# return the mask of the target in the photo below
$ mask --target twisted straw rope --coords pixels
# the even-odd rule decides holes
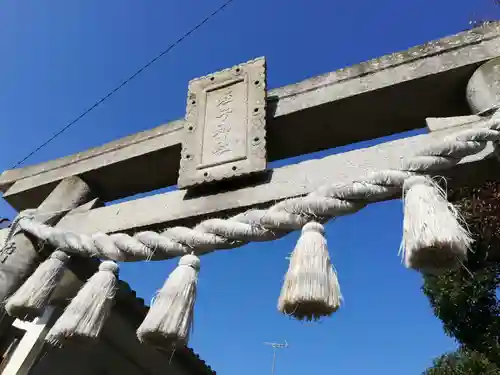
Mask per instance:
[[[55,247],[71,253],[118,261],[158,260],[171,258],[194,252],[198,255],[220,249],[235,248],[253,241],[269,241],[279,238],[292,231],[300,229],[308,222],[313,220],[325,222],[332,218],[357,212],[370,203],[386,199],[401,193],[404,180],[416,174],[434,172],[452,168],[465,157],[479,153],[492,141],[495,145],[500,141],[500,119],[491,118],[485,121],[485,128],[467,130],[446,138],[441,142],[422,151],[409,159],[404,161],[400,170],[390,170],[371,173],[365,179],[346,184],[324,186],[305,196],[282,201],[265,210],[250,210],[227,219],[210,219],[202,222],[193,228],[181,227],[172,227],[161,233],[149,231],[139,232],[132,236],[122,233],[112,234],[96,233],[92,235],[82,235],[51,227],[35,221],[36,214],[22,215],[15,222],[21,229],[50,244]]]

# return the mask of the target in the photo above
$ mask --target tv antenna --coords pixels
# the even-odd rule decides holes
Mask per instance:
[[[274,375],[275,369],[276,357],[277,349],[283,349],[288,348],[288,344],[286,340],[282,344],[280,343],[264,342],[265,345],[268,345],[272,347],[273,349],[273,354],[271,371],[271,375]]]

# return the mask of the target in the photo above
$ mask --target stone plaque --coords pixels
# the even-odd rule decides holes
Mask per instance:
[[[261,58],[203,77],[192,80],[189,84],[185,126],[178,183],[180,189],[211,181],[215,181],[266,170],[265,126],[266,120],[266,81],[265,58]]]

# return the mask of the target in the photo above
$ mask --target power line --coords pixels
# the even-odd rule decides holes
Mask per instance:
[[[169,52],[177,45],[180,43],[208,21],[235,0],[227,0],[227,1],[205,18],[199,23],[170,45],[164,50],[152,59],[130,76],[123,81],[106,95],[97,100],[93,105],[84,111],[78,116],[40,145],[21,160],[10,168],[13,169],[20,165],[67,130],[76,123],[101,104],[118,91],[124,86],[139,75],[146,69]]]

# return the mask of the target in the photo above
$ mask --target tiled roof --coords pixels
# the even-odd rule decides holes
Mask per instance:
[[[126,314],[127,318],[132,318],[134,325],[138,327],[148,312],[149,308],[145,303],[144,299],[136,296],[136,293],[127,282],[121,280],[119,283],[119,291],[117,295],[117,309],[123,309]],[[216,373],[211,367],[194,352],[194,350],[186,346],[180,349],[177,348],[175,354],[175,358],[179,364],[185,368],[190,375],[215,375]]]
[[[136,293],[127,282],[120,280],[118,290],[116,296],[116,303],[115,308],[132,323],[135,328],[139,326],[145,317],[149,309],[142,298],[137,297]],[[186,346],[180,349],[176,349],[174,359],[192,375],[214,375],[217,373],[190,348]],[[70,259],[69,267],[82,281],[91,276],[96,271],[100,261],[95,258],[84,258],[73,255]]]

